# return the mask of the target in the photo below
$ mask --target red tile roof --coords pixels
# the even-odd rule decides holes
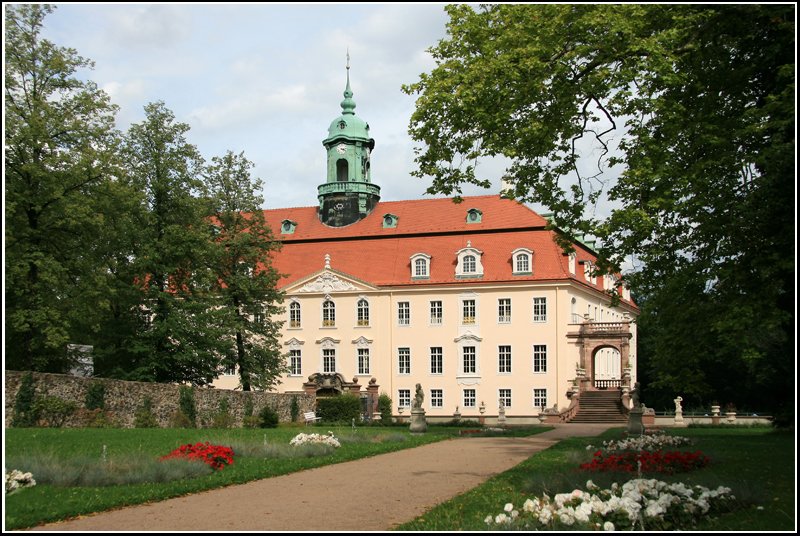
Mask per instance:
[[[525,205],[496,196],[465,197],[458,205],[448,198],[389,202],[380,202],[369,216],[358,222],[342,228],[327,227],[318,220],[316,207],[305,207],[265,210],[264,214],[274,233],[283,243],[282,250],[274,255],[273,266],[284,275],[280,282],[281,289],[319,272],[324,266],[325,254],[330,255],[330,268],[375,286],[417,286],[464,283],[463,279],[456,279],[456,252],[469,244],[482,252],[483,276],[470,282],[550,281],[570,279],[602,291],[602,277],[597,278],[597,285],[588,284],[583,277],[583,266],[576,264],[577,277],[568,272],[568,258],[554,241],[554,231],[544,229],[548,221]],[[533,250],[532,275],[512,276],[511,252],[520,247]],[[411,256],[417,253],[430,255],[430,277],[426,279],[411,279]],[[467,224],[467,211],[473,208],[482,211],[482,222]],[[281,234],[281,222],[288,219],[298,223],[293,234]],[[396,228],[383,228],[383,217],[386,213],[398,216]],[[586,249],[578,248],[578,260],[594,260],[594,256]]]

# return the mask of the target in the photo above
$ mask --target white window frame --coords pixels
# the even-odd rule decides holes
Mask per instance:
[[[301,306],[299,302],[295,300],[291,300],[289,307],[289,320],[288,329],[302,329],[302,321]]]
[[[498,374],[511,374],[513,370],[512,345],[498,345]]]
[[[547,402],[547,388],[533,388],[533,394],[532,403],[534,408],[542,409],[548,407]]]
[[[477,299],[472,297],[461,299],[461,324],[467,326],[477,325]],[[468,313],[468,308],[471,308],[471,317]]]
[[[548,351],[546,343],[541,345],[533,345],[532,360],[532,369],[534,374],[547,374],[547,365]]]
[[[502,404],[504,408],[510,408],[512,404],[512,388],[498,388],[498,398],[499,404]]]
[[[439,300],[430,300],[430,325],[443,325],[443,301]],[[433,304],[439,304],[437,306]],[[438,313],[438,316],[435,314]]]
[[[431,256],[420,252],[411,256],[410,260],[411,278],[414,279],[430,279],[430,266]]]
[[[356,349],[357,369],[357,375],[371,375],[371,362],[370,347],[362,347]],[[361,358],[365,358],[366,368],[363,368],[362,365],[365,361]]]
[[[411,389],[398,389],[398,408],[406,408],[410,407],[411,403]]]
[[[511,298],[498,298],[498,324],[510,324],[512,321],[512,305]]]
[[[464,388],[462,391],[462,401],[463,407],[468,408],[472,408],[476,407],[476,403],[477,397],[476,389],[472,388]]]
[[[430,389],[430,405],[431,409],[438,409],[443,408],[443,389]]]
[[[410,326],[411,322],[410,301],[401,301],[397,303],[397,320],[398,326]]]
[[[323,328],[331,328],[336,327],[336,306],[334,301],[330,297],[326,297],[322,303],[322,316],[321,314]],[[326,307],[329,303],[331,306]]]
[[[337,363],[336,348],[322,348],[322,368],[321,372],[324,374],[331,374],[337,372]],[[332,371],[330,365],[330,360],[332,360]]]
[[[369,301],[365,296],[360,296],[356,304],[356,327],[370,327],[370,306]]]
[[[512,275],[532,275],[533,255],[533,251],[526,248],[517,248],[512,253]],[[520,262],[523,258],[527,266],[525,269],[520,269]]]
[[[469,240],[466,247],[456,252],[457,257],[456,274],[456,278],[480,278],[484,275],[484,270],[481,259],[483,252],[475,248],[473,248]],[[469,266],[465,266],[465,261],[467,257],[473,257],[474,266],[470,260]]]
[[[538,323],[542,323],[547,322],[547,297],[533,297],[532,302],[533,322]]]
[[[430,359],[430,374],[435,375],[443,375],[443,365],[444,361],[443,356],[443,347],[430,347],[429,353]],[[433,351],[438,349],[438,355]],[[435,358],[438,359],[438,363],[435,362]]]
[[[476,375],[478,370],[477,363],[477,346],[466,345],[461,347],[461,373],[464,375]],[[468,365],[468,360],[470,361],[469,366]]]
[[[302,376],[302,350],[298,348],[294,348],[289,350],[289,376]]]
[[[397,352],[397,365],[398,375],[411,375],[411,352],[409,347],[398,347]]]

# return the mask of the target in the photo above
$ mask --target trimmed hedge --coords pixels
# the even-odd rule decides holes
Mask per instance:
[[[340,422],[349,424],[354,419],[360,422],[362,407],[360,398],[351,394],[343,394],[339,396],[328,398],[321,398],[317,400],[317,414],[321,419],[321,421],[329,423]]]

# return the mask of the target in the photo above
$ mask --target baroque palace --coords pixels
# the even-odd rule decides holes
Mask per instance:
[[[376,408],[378,391],[392,397],[394,416],[408,415],[416,385],[421,384],[425,396],[423,406],[429,418],[496,418],[500,414],[521,422],[545,412],[570,420],[571,399],[592,391],[626,392],[636,379],[636,305],[614,275],[592,276],[593,244],[576,243],[574,253],[566,255],[553,239],[558,231],[546,229],[547,220],[524,205],[499,195],[466,197],[458,205],[448,198],[380,203],[380,187],[371,180],[370,155],[375,146],[367,123],[357,116],[348,74],[341,115],[332,121],[323,144],[327,153],[327,181],[318,187],[318,206],[265,210],[265,216],[283,245],[272,263],[285,277],[278,283],[285,294],[286,315],[282,338],[290,371],[278,389],[284,392],[310,392],[322,396],[350,392],[361,396],[367,413]],[[236,389],[239,378],[231,370],[215,382],[215,387]],[[611,288],[621,293],[621,303],[612,309],[608,292]]]

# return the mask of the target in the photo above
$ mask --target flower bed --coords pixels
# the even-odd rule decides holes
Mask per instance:
[[[534,529],[579,528],[611,530],[623,529],[656,530],[683,530],[691,528],[701,516],[730,509],[735,499],[730,488],[720,486],[713,490],[698,485],[690,487],[682,483],[668,483],[654,479],[633,479],[620,486],[615,482],[610,489],[601,489],[590,480],[586,484],[587,491],[576,489],[569,493],[556,494],[552,500],[548,495],[526,500],[520,512],[510,503],[505,505],[504,512],[495,516],[486,516],[485,521],[490,529]]]
[[[685,472],[704,467],[710,463],[710,459],[700,451],[690,452],[664,452],[660,450],[653,452],[647,451],[635,452],[627,451],[620,454],[604,454],[599,450],[594,453],[592,461],[580,465],[580,469],[587,471],[594,471],[598,472],[607,471],[638,472],[655,472],[669,474],[680,472]]]
[[[30,472],[24,473],[18,470],[13,470],[5,473],[5,494],[11,494],[27,487],[32,487],[37,485]]]
[[[301,433],[296,436],[290,441],[290,445],[297,446],[308,444],[322,444],[331,446],[338,449],[341,445],[337,438],[334,437],[333,432],[329,431],[327,435],[313,433],[309,434]]]
[[[678,436],[669,436],[662,433],[632,437],[622,440],[612,440],[603,442],[603,447],[607,452],[626,451],[632,450],[637,451],[643,450],[652,451],[662,450],[667,447],[672,447],[692,444],[689,438]],[[596,447],[589,445],[585,448],[590,451]]]
[[[233,464],[234,451],[228,447],[213,445],[207,442],[203,443],[199,442],[193,445],[189,444],[183,445],[173,451],[169,454],[160,458],[161,460],[179,458],[184,458],[192,460],[199,460],[205,463],[214,469],[220,469]]]

